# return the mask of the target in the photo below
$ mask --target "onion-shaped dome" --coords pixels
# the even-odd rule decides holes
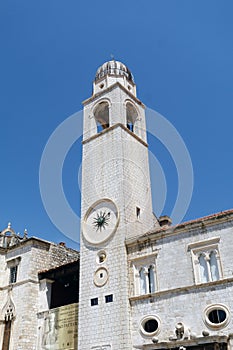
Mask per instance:
[[[134,83],[134,79],[132,74],[128,68],[127,67],[127,66],[120,62],[118,61],[112,60],[107,62],[106,62],[101,66],[98,69],[96,73],[95,80],[96,81],[102,78],[107,75],[121,76],[125,76],[127,79],[128,80]]]

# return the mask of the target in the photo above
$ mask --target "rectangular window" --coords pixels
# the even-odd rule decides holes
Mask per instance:
[[[138,220],[140,217],[140,208],[138,207],[136,207],[136,216]]]
[[[105,298],[105,302],[108,303],[113,302],[113,295],[112,294],[110,295],[106,295]]]
[[[15,283],[17,279],[17,273],[18,265],[10,267],[10,279],[9,283]]]
[[[213,238],[208,240],[200,242],[189,244],[188,248],[191,252],[193,266],[195,283],[199,284],[200,283],[204,283],[216,281],[222,278],[222,272],[220,258],[219,249],[218,245],[220,238]]]
[[[98,298],[92,298],[91,301],[91,306],[99,305],[98,304]]]

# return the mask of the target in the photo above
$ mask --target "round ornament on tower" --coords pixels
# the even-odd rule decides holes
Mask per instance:
[[[115,203],[110,199],[104,198],[94,203],[87,211],[84,217],[83,228],[83,236],[87,242],[93,245],[98,245],[106,242],[115,232],[119,223],[119,212],[117,207]]]

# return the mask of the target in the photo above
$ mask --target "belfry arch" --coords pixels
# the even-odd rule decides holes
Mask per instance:
[[[130,102],[126,102],[126,125],[129,130],[133,132],[135,132],[135,123],[137,119],[138,115],[138,113],[136,107]]]
[[[97,128],[97,132],[101,132],[103,130],[107,129],[109,126],[109,102],[105,100],[98,103],[94,109],[93,114],[96,122]]]

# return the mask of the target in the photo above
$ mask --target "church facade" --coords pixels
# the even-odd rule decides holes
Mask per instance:
[[[173,226],[169,217],[156,218],[152,210],[150,179],[148,159],[148,147],[146,133],[145,107],[136,94],[136,88],[132,74],[124,64],[113,60],[102,65],[97,71],[93,86],[93,95],[84,102],[84,116],[82,175],[82,221],[80,257],[79,326],[78,335],[78,348],[83,350],[148,349],[231,349],[233,342],[233,325],[232,321],[233,303],[232,299],[233,285],[233,256],[231,252],[233,244],[233,211],[223,212],[199,219]]]

